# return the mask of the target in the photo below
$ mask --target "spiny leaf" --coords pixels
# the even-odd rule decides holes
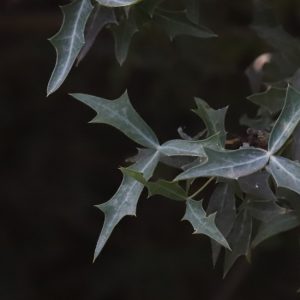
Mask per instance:
[[[115,14],[114,9],[98,5],[96,5],[87,23],[85,31],[85,39],[86,41],[78,56],[77,61],[77,65],[79,64],[86,55],[94,43],[95,40],[98,35],[105,26],[109,24],[117,24],[117,20]]]
[[[249,253],[250,247],[250,243],[252,231],[252,219],[247,210],[242,210],[238,215],[234,223],[234,225],[227,239],[232,250],[233,251],[226,251],[224,265],[224,278],[235,262],[239,257],[245,255],[246,257]]]
[[[202,203],[204,201],[197,201],[189,199],[186,204],[186,211],[183,220],[186,220],[190,222],[194,228],[194,233],[199,234],[204,234],[208,236],[226,248],[230,249],[230,248],[225,238],[216,226],[215,222],[215,218],[216,214],[215,213],[207,216],[203,208]]]
[[[221,145],[224,146],[225,141],[226,137],[225,124],[225,118],[227,111],[228,107],[223,107],[225,108],[214,110],[216,109],[211,108],[205,101],[199,98],[195,98],[195,103],[196,101],[197,108],[192,111],[197,114],[202,120],[204,122],[208,132],[208,136],[215,135],[213,134],[219,133],[220,137]]]
[[[144,186],[133,178],[124,174],[123,180],[119,188],[113,197],[108,201],[104,203],[96,206],[105,213],[105,218],[104,223],[95,249],[94,260],[98,256],[101,251],[106,243],[116,225],[119,223],[122,218],[128,215],[132,215],[135,216],[137,203]],[[143,173],[144,178],[148,179],[152,176],[153,172],[157,165],[159,160],[159,152],[151,150],[147,150],[147,155],[144,155],[143,159],[140,160],[131,167],[133,169],[137,171]]]
[[[58,33],[51,38],[50,41],[52,43],[56,50],[57,57],[55,66],[47,87],[47,95],[49,95],[59,88],[69,73],[77,57],[84,44],[84,29],[89,16],[93,8],[89,0],[76,0],[61,8],[64,16],[63,23]]]
[[[293,132],[300,120],[300,96],[299,92],[292,87],[288,86],[285,102],[283,109],[279,117],[274,126],[270,136],[269,143],[269,152],[276,153],[286,142]]]
[[[99,4],[104,6],[111,7],[118,7],[129,6],[141,1],[142,0],[96,0]]]
[[[177,36],[183,35],[187,35],[202,38],[211,38],[216,36],[212,31],[207,28],[203,26],[197,26],[189,21],[186,17],[184,12],[174,12],[156,11],[153,18],[154,22],[164,30],[168,35],[171,40],[172,40]]]
[[[238,183],[242,191],[245,193],[253,196],[257,199],[271,201],[276,201],[276,197],[270,187],[270,183],[269,182],[270,178],[270,174],[268,172],[264,171],[261,171],[254,173],[244,177],[240,177],[238,180]]]
[[[183,180],[200,177],[209,177],[213,176],[218,177],[222,177],[232,179],[238,179],[239,177],[246,176],[255,172],[261,169],[265,166],[268,161],[269,157],[267,152],[263,150],[256,148],[251,148],[241,149],[229,151],[218,151],[208,148],[204,148],[208,158],[207,162],[194,166],[180,174],[174,180]]]
[[[138,30],[135,21],[132,16],[131,14],[128,19],[124,19],[118,26],[113,26],[112,31],[114,36],[115,44],[115,53],[117,60],[121,66],[124,63],[127,57],[129,48],[130,46],[131,40],[134,35]]]
[[[300,164],[283,157],[275,156],[271,156],[269,166],[268,164],[267,171],[271,173],[274,178],[276,183],[278,187],[282,187],[287,188],[299,194],[300,194]]]
[[[270,114],[274,114],[280,111],[282,108],[284,104],[286,93],[286,89],[273,87],[271,85],[266,91],[259,93],[254,94],[246,98],[255,104],[262,107],[267,110]]]
[[[178,183],[166,181],[166,180],[159,179],[158,181],[154,182],[147,182],[142,173],[136,171],[129,167],[130,168],[121,168],[121,171],[126,175],[130,176],[136,180],[141,183],[148,189],[149,195],[149,196],[160,195],[173,200],[180,201],[185,201],[188,197],[185,191]]]
[[[207,211],[208,215],[212,213],[217,212],[215,220],[216,225],[220,230],[224,237],[226,238],[231,230],[235,219],[236,214],[235,199],[234,190],[232,184],[223,182],[217,183],[217,185],[209,200]],[[220,245],[213,240],[211,240],[212,252],[213,265],[215,266],[220,253],[221,249]]]
[[[74,98],[84,103],[89,106],[97,112],[96,117],[90,122],[97,123],[102,123],[107,124],[113,126],[121,131],[130,138],[134,141],[143,146],[153,148],[157,148],[159,143],[155,134],[151,129],[137,113],[132,106],[128,97],[127,92],[125,92],[121,97],[115,100],[109,100],[89,95],[81,94],[71,94]]]
[[[284,214],[281,214],[276,216],[267,222],[262,224],[259,229],[257,234],[254,239],[252,243],[252,247],[255,247],[262,242],[267,239],[282,232],[284,232],[292,229],[299,226],[300,222],[297,216],[293,213],[288,213]]]

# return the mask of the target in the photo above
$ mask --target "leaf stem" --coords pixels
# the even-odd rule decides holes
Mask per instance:
[[[188,197],[188,199],[191,199],[195,197],[196,196],[206,188],[215,178],[216,177],[210,177],[197,191]]]

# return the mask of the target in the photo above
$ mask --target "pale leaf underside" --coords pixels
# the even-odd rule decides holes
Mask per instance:
[[[111,7],[118,7],[129,6],[135,4],[142,0],[96,0],[98,3],[104,6]]]

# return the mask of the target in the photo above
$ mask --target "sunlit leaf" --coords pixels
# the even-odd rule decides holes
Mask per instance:
[[[299,226],[300,224],[299,218],[293,213],[287,213],[285,214],[281,214],[276,216],[267,222],[266,223],[262,223],[259,229],[257,234],[254,239],[252,243],[252,247],[255,247],[262,242],[267,239],[282,232],[284,232]]]
[[[187,202],[186,211],[183,220],[189,221],[192,225],[195,231],[193,232],[196,234],[204,234],[208,236],[226,248],[230,249],[230,248],[226,240],[222,234],[216,226],[215,221],[216,214],[215,213],[208,216],[207,217],[202,205],[202,201],[197,201],[190,199]]]
[[[55,48],[57,56],[55,66],[47,87],[47,94],[49,95],[58,89],[66,78],[72,67],[77,57],[85,42],[84,37],[84,29],[89,16],[93,8],[89,0],[76,0],[62,7],[63,15],[64,16],[63,23],[58,33],[53,36],[50,41]]]
[[[123,180],[119,188],[113,197],[108,201],[96,206],[105,213],[105,218],[104,222],[95,250],[94,259],[99,255],[115,227],[120,221],[124,217],[128,215],[135,216],[137,203],[144,186],[133,178],[124,174]],[[153,172],[157,165],[159,160],[159,153],[152,150],[147,150],[148,154],[143,156],[145,157],[130,167],[137,171],[143,173],[144,178],[148,179],[152,176]]]
[[[132,106],[126,92],[121,97],[115,100],[109,100],[89,95],[83,94],[71,94],[74,98],[84,103],[89,106],[97,112],[96,117],[90,122],[95,123],[102,123],[110,125],[118,129],[134,141],[143,146],[153,148],[157,148],[159,143],[156,136],[151,129],[137,113]]]
[[[191,168],[186,170],[182,173],[177,176],[175,180],[183,180],[200,177],[209,177],[213,176],[234,179],[251,174],[261,169],[265,166],[268,161],[269,157],[267,152],[263,150],[256,148],[248,148],[229,151],[218,151],[207,148],[204,148],[208,158],[207,162],[194,166]]]
[[[292,87],[288,86],[285,102],[283,109],[279,117],[274,126],[270,136],[269,143],[269,151],[272,153],[276,153],[286,142],[293,132],[300,120],[300,93]]]

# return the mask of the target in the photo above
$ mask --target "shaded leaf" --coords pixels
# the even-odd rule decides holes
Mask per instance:
[[[202,201],[197,201],[189,199],[186,204],[186,211],[183,220],[189,221],[192,225],[195,231],[193,232],[196,234],[204,234],[208,236],[226,248],[230,249],[230,248],[226,240],[215,224],[215,218],[216,214],[215,213],[208,216],[207,217],[202,205]]]
[[[293,213],[287,213],[285,214],[281,214],[276,216],[267,222],[262,224],[259,229],[257,234],[254,239],[252,243],[252,247],[255,247],[262,242],[267,239],[282,232],[284,232],[299,226],[300,224],[298,217]]]
[[[200,18],[200,1],[198,0],[187,0],[186,3],[186,14],[188,19],[192,22],[196,24],[199,24]]]
[[[276,197],[270,187],[270,183],[269,182],[270,178],[270,174],[268,172],[264,171],[260,171],[255,173],[244,177],[240,177],[238,180],[238,183],[242,191],[247,194],[251,195],[258,199],[263,200],[265,200],[276,201]]]
[[[204,122],[208,132],[208,136],[215,135],[213,134],[219,133],[220,137],[221,145],[224,146],[226,138],[225,123],[225,118],[227,111],[228,107],[223,107],[225,108],[214,110],[216,109],[211,108],[205,101],[199,98],[195,98],[195,103],[196,101],[197,108],[193,110],[202,120]]]
[[[242,210],[238,215],[234,223],[234,225],[227,239],[232,251],[226,251],[224,265],[224,277],[227,274],[237,259],[241,256],[246,256],[249,254],[251,237],[252,233],[252,219],[247,210]]]
[[[284,104],[286,93],[286,89],[273,87],[271,85],[266,91],[259,93],[254,94],[246,98],[255,104],[267,110],[270,114],[274,114],[279,112],[282,108]]]
[[[57,56],[56,63],[47,87],[47,95],[49,95],[59,88],[69,73],[77,57],[84,44],[84,29],[89,16],[93,8],[89,0],[76,0],[62,7],[63,17],[63,23],[58,33],[53,36],[50,41],[55,48]]]
[[[235,199],[234,190],[232,185],[228,183],[221,182],[216,185],[216,187],[209,200],[207,209],[207,213],[210,214],[216,212],[215,224],[219,229],[225,238],[227,237],[232,228],[235,218],[236,214]],[[211,240],[212,252],[213,265],[215,266],[220,253],[221,249],[220,245],[213,240]]]
[[[96,117],[90,122],[95,123],[102,123],[110,125],[118,129],[134,141],[143,146],[153,148],[157,148],[159,143],[155,134],[151,129],[137,113],[132,106],[128,97],[126,91],[121,97],[115,100],[109,100],[98,97],[93,96],[84,94],[71,94],[74,98],[84,103],[89,106],[97,112]]]
[[[207,28],[203,26],[196,25],[190,22],[186,17],[184,12],[174,12],[156,11],[153,18],[155,22],[158,26],[165,31],[171,40],[173,40],[177,36],[183,35],[187,35],[200,38],[211,38],[216,36],[212,31]]]
[[[118,7],[129,6],[135,4],[142,0],[96,0],[99,4],[104,6],[111,7]]]
[[[261,169],[265,166],[268,161],[269,157],[267,152],[263,150],[256,148],[248,148],[229,151],[218,151],[207,148],[204,148],[208,158],[207,162],[194,166],[191,168],[178,175],[175,180],[184,180],[193,178],[204,177],[211,177],[211,176],[228,178],[233,179],[238,179],[239,177],[246,176],[255,172]]]
[[[271,156],[269,166],[268,164],[267,171],[271,173],[275,180],[277,186],[287,188],[299,194],[300,194],[300,164],[283,157],[275,156]]]
[[[77,65],[79,64],[86,55],[94,43],[96,38],[101,31],[106,25],[111,24],[117,24],[117,21],[114,10],[115,9],[97,5],[94,9],[87,23],[85,31],[85,44],[81,50],[78,56],[77,61]]]
[[[144,186],[133,178],[124,174],[123,180],[119,188],[112,198],[108,201],[96,206],[105,213],[105,218],[104,222],[95,250],[94,259],[99,255],[115,227],[120,221],[124,216],[131,215],[135,216],[137,203]],[[152,150],[147,150],[147,155],[132,166],[130,167],[137,171],[143,173],[144,178],[148,179],[152,176],[153,172],[157,165],[159,160],[159,153]]]
[[[139,6],[141,8],[145,11],[152,17],[154,13],[154,12],[157,8],[164,0],[143,0]]]
[[[285,143],[291,135],[296,127],[300,120],[300,96],[299,92],[292,87],[288,86],[285,102],[283,109],[279,117],[274,126],[270,136],[269,143],[269,152],[276,153]]]

